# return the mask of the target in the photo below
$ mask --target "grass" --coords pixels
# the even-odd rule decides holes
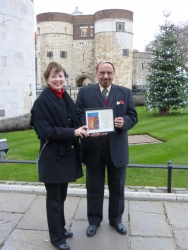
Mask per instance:
[[[137,107],[138,117],[139,121],[137,125],[129,131],[129,135],[146,134],[163,141],[163,143],[155,144],[133,145],[129,146],[130,158],[130,163],[141,164],[152,164],[167,165],[168,161],[172,159],[173,165],[188,165],[188,134],[187,130],[188,122],[188,111],[184,113],[180,113],[180,111],[172,111],[171,115],[165,116],[159,116],[157,112],[148,113],[143,107]],[[38,153],[39,141],[35,133],[32,129],[27,131],[3,133],[0,133],[0,139],[6,138],[9,146],[9,150],[6,155],[6,158],[12,159],[35,160]],[[126,185],[149,186],[167,186],[167,170],[163,169],[149,169],[127,168],[127,172]],[[38,181],[37,169],[35,165],[21,164],[0,164],[0,179],[3,180],[22,181],[33,182]],[[188,187],[188,170],[173,170],[172,179],[172,187]],[[77,183],[85,183],[85,174],[83,178],[77,180]],[[85,165],[83,169],[85,173]]]

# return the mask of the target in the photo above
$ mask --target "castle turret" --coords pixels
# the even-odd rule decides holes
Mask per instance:
[[[37,58],[38,72],[37,83],[41,85],[42,87],[46,87],[46,82],[43,75],[46,68],[50,61],[54,60],[58,62],[64,66],[68,74],[72,68],[72,63],[73,31],[73,16],[69,14],[63,13],[48,13],[44,13],[37,15]]]
[[[95,13],[95,34],[94,38],[95,42],[95,63],[108,60],[114,64],[116,69],[116,76],[115,83],[119,85],[124,86],[131,88],[132,82],[131,83],[132,75],[132,65],[133,43],[133,12],[127,10],[117,9],[108,9],[106,10],[102,10]]]

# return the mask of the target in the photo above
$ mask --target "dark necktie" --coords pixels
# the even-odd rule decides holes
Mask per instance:
[[[102,91],[102,95],[104,100],[108,100],[108,94],[107,96],[108,90],[107,89],[103,89]]]

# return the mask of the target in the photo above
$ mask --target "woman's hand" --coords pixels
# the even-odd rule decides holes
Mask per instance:
[[[76,137],[78,136],[82,138],[85,137],[86,137],[90,134],[87,133],[87,126],[85,125],[81,127],[77,129],[76,128],[74,132]]]

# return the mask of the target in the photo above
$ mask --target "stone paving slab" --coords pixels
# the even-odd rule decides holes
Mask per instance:
[[[177,245],[178,249],[183,250],[188,250],[188,230],[173,230],[174,235]]]
[[[129,202],[129,210],[133,212],[135,211],[138,212],[143,212],[159,214],[164,214],[164,210],[163,205],[161,202],[155,202],[157,201],[152,202],[146,201],[133,201]]]
[[[176,250],[174,243],[172,238],[162,238],[154,237],[150,238],[136,237],[131,237],[131,250]]]
[[[46,196],[42,195],[39,195],[35,201],[32,206],[26,213],[22,219],[17,226],[17,228],[22,229],[44,230],[48,230],[48,228],[46,216]],[[71,223],[71,221],[73,218],[79,202],[80,197],[67,197],[65,204],[66,225],[67,228],[69,228]]]
[[[50,243],[49,236],[49,235],[47,231],[24,230],[17,229],[15,229],[11,234],[2,247],[1,250],[58,250]]]
[[[157,201],[176,201],[177,199],[177,194],[169,194],[159,193],[143,192],[125,192],[125,199],[128,200],[135,200],[152,201],[150,200]],[[185,197],[179,197],[179,201],[185,200]]]
[[[131,236],[161,237],[172,237],[172,234],[168,225],[162,204],[162,203],[151,202],[145,201],[147,202],[140,202],[130,201],[129,204],[130,228],[131,226]]]
[[[37,196],[34,194],[29,194],[31,195],[26,194],[18,193],[16,195],[13,193],[6,193],[0,192],[0,211],[12,212],[19,213],[24,213]]]
[[[78,209],[74,218],[75,220],[82,221],[87,221],[87,200],[86,198],[82,198],[80,201]],[[108,199],[104,199],[103,206],[103,220],[104,222],[108,222]],[[129,202],[125,201],[125,209],[122,219],[123,223],[127,223],[128,221],[128,203]]]
[[[142,144],[155,143],[162,143],[161,141],[154,138],[150,136],[146,135],[130,135],[129,134],[128,139],[129,144],[140,144],[138,145]]]
[[[188,202],[188,194],[176,194],[177,200],[177,201],[181,201]]]
[[[78,221],[74,222],[72,227],[71,229],[74,233],[74,234],[73,238],[67,240],[67,241],[70,246],[72,250],[128,250],[128,237],[125,235],[121,235],[116,232],[114,228],[110,226],[107,222],[102,222],[100,226],[97,231],[96,235],[93,237],[87,237],[86,234],[86,230],[88,226],[88,222],[82,221]]]
[[[40,186],[26,185],[21,186],[23,185],[10,184],[12,185],[6,184],[0,184],[0,191],[9,192],[9,193],[12,192],[16,192],[31,194],[46,194],[46,191],[44,185]]]
[[[172,237],[172,235],[170,231],[168,223],[166,221],[166,217],[163,215],[152,214],[135,212],[130,212],[130,216],[131,218],[130,222],[131,232],[131,236],[135,236],[154,237]]]
[[[7,237],[16,226],[19,221],[23,215],[24,214],[14,213],[0,212],[0,247],[3,242],[4,242]],[[11,248],[8,249],[11,250]]]
[[[20,229],[35,230],[45,230],[47,231],[48,229],[46,217],[46,213],[45,196],[39,195],[28,211],[26,212],[24,216],[20,221],[16,228]]]
[[[169,224],[176,229],[187,229],[188,231],[188,203],[182,202],[164,202],[165,206],[165,208],[168,220],[169,220]]]

